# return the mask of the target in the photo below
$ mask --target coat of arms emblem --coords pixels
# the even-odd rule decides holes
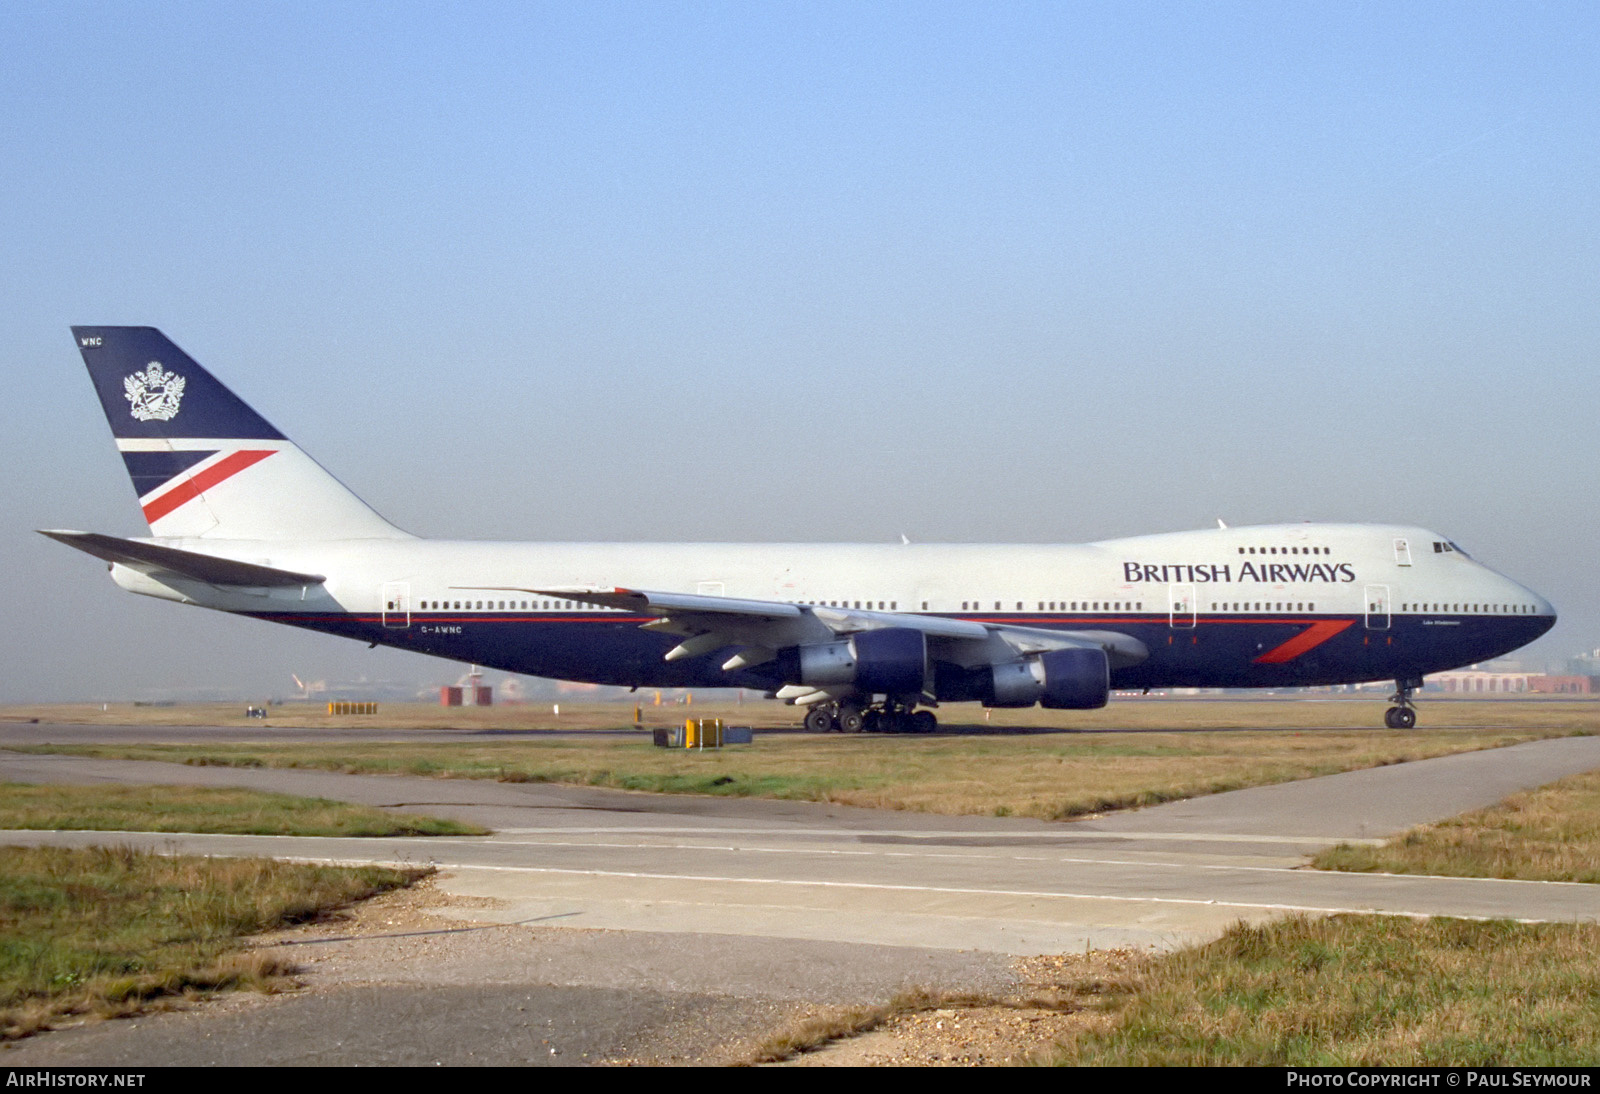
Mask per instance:
[[[163,369],[159,362],[153,361],[141,372],[137,372],[125,378],[125,394],[131,405],[131,415],[139,421],[159,420],[166,421],[174,417],[178,412],[185,385],[183,377]]]

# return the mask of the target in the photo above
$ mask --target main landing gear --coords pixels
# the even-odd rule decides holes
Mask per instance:
[[[931,733],[937,729],[937,719],[931,710],[912,710],[909,704],[888,701],[865,707],[851,702],[825,703],[814,705],[805,716],[804,727],[813,733],[834,732],[856,733],[865,732],[898,732]]]
[[[1394,705],[1385,711],[1385,726],[1392,729],[1412,729],[1416,723],[1416,711],[1412,703],[1412,693],[1422,687],[1422,679],[1401,679],[1396,681],[1396,691],[1389,699]]]

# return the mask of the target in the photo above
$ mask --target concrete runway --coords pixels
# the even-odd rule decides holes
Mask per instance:
[[[115,843],[212,854],[260,854],[319,860],[434,862],[449,892],[501,902],[475,919],[612,932],[619,961],[633,960],[626,939],[652,940],[650,974],[601,977],[607,946],[590,955],[586,984],[624,990],[673,981],[714,997],[805,999],[810,974],[818,1001],[864,1000],[940,976],[1004,979],[1004,957],[1114,946],[1169,947],[1214,936],[1237,920],[1258,921],[1287,913],[1344,911],[1600,922],[1600,886],[1316,872],[1302,868],[1307,854],[1342,840],[1373,840],[1497,801],[1509,793],[1600,766],[1600,738],[1564,738],[1202,798],[1094,820],[1057,824],[1009,818],[948,818],[799,803],[659,796],[574,787],[344,775],[302,771],[218,768],[0,753],[0,781],[173,783],[242,786],[360,802],[471,820],[496,830],[489,838],[393,840],[6,832],[9,843]],[[704,976],[706,947],[727,956],[717,981]]]

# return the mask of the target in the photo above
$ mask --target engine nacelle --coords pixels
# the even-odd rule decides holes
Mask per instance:
[[[1109,696],[1109,664],[1106,652],[1098,648],[1072,648],[1046,652],[1038,658],[1044,673],[1044,693],[1039,700],[1042,707],[1054,709],[1096,709],[1106,706]]]
[[[991,666],[991,695],[987,704],[994,707],[1026,707],[1036,703],[1050,709],[1096,709],[1106,705],[1109,695],[1109,663],[1104,651],[1097,648],[1071,648],[1049,651],[1027,660]]]
[[[928,674],[926,637],[923,632],[909,628],[887,628],[861,632],[841,641],[796,647],[780,656],[780,668],[786,681],[820,687],[850,684],[864,692],[896,695],[921,694]]]
[[[1036,662],[1029,660],[991,666],[992,694],[985,703],[989,706],[1000,708],[1034,706],[1044,690]]]

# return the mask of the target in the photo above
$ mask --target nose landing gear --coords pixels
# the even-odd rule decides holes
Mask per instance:
[[[1422,687],[1422,679],[1402,679],[1396,681],[1396,692],[1389,699],[1394,705],[1386,710],[1384,719],[1386,727],[1393,729],[1412,729],[1416,723],[1416,711],[1412,703],[1412,694]]]

